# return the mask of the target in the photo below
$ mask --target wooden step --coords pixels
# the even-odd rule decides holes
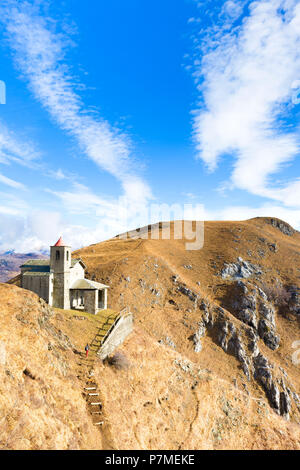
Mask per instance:
[[[104,423],[104,421],[100,421],[102,422],[93,423],[94,425],[98,425],[102,426]]]
[[[99,393],[88,393],[88,396],[99,396]]]
[[[102,403],[100,402],[92,402],[90,403],[89,404],[89,405],[94,406],[102,406]]]
[[[83,389],[88,390],[95,390],[98,388],[96,387],[86,387]]]

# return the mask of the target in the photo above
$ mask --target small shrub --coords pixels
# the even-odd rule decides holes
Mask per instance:
[[[113,355],[108,357],[107,361],[109,365],[113,366],[114,367],[119,370],[129,369],[130,363],[125,354],[119,351],[118,351]]]
[[[285,286],[279,285],[265,285],[264,287],[263,285],[263,290],[267,296],[268,300],[278,307],[287,307],[291,299],[292,294],[291,293]]]

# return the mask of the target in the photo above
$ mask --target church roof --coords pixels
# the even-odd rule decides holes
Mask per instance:
[[[38,271],[50,271],[50,260],[48,259],[32,259],[27,261],[19,267],[27,267],[34,271],[36,267]],[[71,261],[71,267],[74,267],[77,263],[81,263],[84,268],[86,268],[86,266],[82,260],[81,258],[72,258]]]
[[[79,279],[74,282],[70,288],[70,289],[74,289],[78,290],[82,289],[83,290],[102,290],[106,288],[109,288],[109,286],[93,281],[86,279]]]
[[[86,268],[86,266],[84,262],[83,262],[81,258],[72,258],[71,263],[71,267],[73,267],[79,262],[81,263],[84,268]]]
[[[65,244],[61,236],[54,246],[58,246],[56,247],[63,246],[69,246]]]
[[[48,259],[31,259],[26,262],[19,267],[23,268],[22,271],[25,271],[26,267],[28,270],[28,272],[35,272],[39,273],[44,272],[49,273],[50,271],[50,260]]]
[[[48,259],[32,259],[27,261],[23,264],[20,266],[30,266],[28,265],[35,266],[43,266],[50,265],[50,260]]]

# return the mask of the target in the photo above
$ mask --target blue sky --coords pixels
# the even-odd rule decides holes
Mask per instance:
[[[97,242],[121,232],[156,220],[155,216],[158,205],[190,204],[188,212],[176,216],[200,217],[207,220],[224,219],[238,220],[256,216],[278,216],[300,228],[299,130],[300,64],[300,3],[294,0],[233,1],[157,0],[66,1],[60,2],[2,0],[0,8],[1,60],[0,80],[6,83],[6,103],[0,106],[0,250],[31,251],[45,249],[61,235],[75,248]]]

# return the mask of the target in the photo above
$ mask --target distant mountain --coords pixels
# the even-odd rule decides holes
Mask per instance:
[[[45,259],[49,257],[43,253],[17,253],[13,250],[9,250],[4,252],[0,252],[0,282],[5,282],[17,275],[20,271],[20,265],[31,259]]]

